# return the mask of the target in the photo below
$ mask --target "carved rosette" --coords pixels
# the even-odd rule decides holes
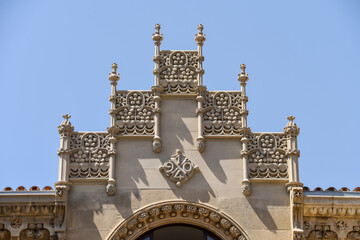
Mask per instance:
[[[154,136],[154,124],[155,104],[152,92],[148,91],[142,91],[144,92],[136,91],[117,91],[116,98],[116,109],[114,110],[116,117],[115,123],[119,130],[117,133],[118,136],[137,135],[147,135]]]
[[[109,157],[110,145],[109,141],[110,135],[107,133],[90,133],[76,133],[71,136],[70,147],[71,154],[70,157],[70,167],[69,178],[107,178],[109,173]]]
[[[175,154],[170,157],[170,159],[161,166],[159,168],[160,171],[165,173],[165,174],[171,181],[175,182],[178,187],[180,187],[185,183],[192,177],[195,172],[199,171],[199,167],[195,165],[187,158],[182,154],[180,150],[177,150]]]
[[[196,51],[160,51],[159,60],[159,67],[158,71],[160,72],[160,84],[164,89],[163,93],[172,94],[194,94],[197,83],[197,74],[198,52]]]
[[[249,171],[249,177],[257,179],[288,179],[288,172],[287,159],[286,155],[287,147],[286,136],[281,133],[266,133],[260,134],[256,133],[254,134],[250,134],[249,139],[248,146],[247,144],[249,155],[248,163]]]
[[[232,135],[240,135],[243,127],[241,117],[243,114],[247,114],[247,111],[243,110],[241,104],[241,92],[207,92],[204,96],[204,100],[202,104],[202,108],[200,111],[203,115],[203,136]]]
[[[110,236],[109,240],[116,240],[135,239],[142,234],[156,227],[173,223],[184,223],[193,224],[200,226],[213,232],[223,239],[240,240],[244,240],[248,239],[242,229],[236,223],[223,213],[206,205],[197,203],[193,203],[182,201],[180,202],[168,202],[152,205],[140,210],[132,216],[120,224]]]

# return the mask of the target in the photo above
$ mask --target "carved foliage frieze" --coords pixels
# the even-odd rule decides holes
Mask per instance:
[[[71,137],[70,146],[71,155],[70,156],[70,167],[69,178],[104,178],[108,177],[109,163],[109,155],[110,145],[109,140],[110,136],[106,133],[97,133],[90,132],[86,133],[73,133]]]
[[[176,150],[176,154],[172,155],[168,161],[167,161],[161,166],[159,168],[160,171],[165,173],[165,174],[171,181],[175,182],[178,187],[180,187],[190,179],[193,175],[193,174],[199,170],[199,167],[195,165],[186,157],[182,154],[180,150]]]
[[[275,178],[280,179],[288,177],[288,172],[287,159],[286,155],[287,147],[286,136],[281,133],[266,133],[260,134],[256,133],[254,134],[250,134],[248,143],[249,161],[248,168],[249,166],[249,178]]]
[[[119,135],[154,135],[154,114],[157,110],[155,108],[155,103],[153,97],[153,93],[149,91],[118,91],[116,95],[116,106],[115,110],[116,116],[116,125],[120,130],[116,133]]]
[[[196,225],[206,227],[213,230],[215,233],[219,233],[225,237],[221,239],[241,240],[245,240],[247,239],[242,229],[238,226],[230,219],[222,213],[201,204],[182,202],[169,202],[151,206],[139,212],[129,219],[125,220],[120,226],[118,226],[114,234],[113,233],[109,240],[118,240],[133,239],[133,235],[138,235],[156,226],[163,224],[176,223],[196,223]]]
[[[240,134],[242,126],[241,115],[246,113],[246,111],[243,111],[241,105],[241,92],[207,92],[204,97],[204,100],[202,104],[203,119],[204,119],[203,135],[207,136],[216,135],[235,135]]]
[[[195,93],[195,87],[197,84],[197,75],[198,51],[161,51],[160,54],[159,68],[160,76],[160,85],[165,88],[163,93],[173,93],[177,94],[184,93]]]
[[[353,229],[353,231],[349,232],[347,235],[347,239],[352,240],[359,240],[360,238],[360,226],[354,226]]]

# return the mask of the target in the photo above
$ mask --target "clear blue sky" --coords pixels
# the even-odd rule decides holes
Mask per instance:
[[[1,0],[0,5],[0,74],[1,136],[0,140],[1,154],[0,190],[5,187],[53,185],[57,180],[59,137],[57,128],[66,112],[72,115],[71,121],[77,130],[104,131],[109,124],[110,118],[108,114],[110,87],[107,77],[112,63],[117,61],[121,76],[119,89],[148,89],[153,85],[152,62],[154,47],[151,39],[155,23],[161,23],[164,37],[161,49],[196,49],[194,38],[197,24],[202,23],[207,37],[204,47],[205,63],[204,82],[210,90],[229,89],[240,89],[237,79],[240,63],[245,63],[250,77],[247,89],[249,100],[249,125],[253,131],[282,131],[290,114],[296,116],[296,122],[301,129],[299,138],[300,158],[300,177],[302,182],[311,188],[318,186],[325,188],[347,186],[352,189],[360,184],[359,164],[360,110],[360,1],[159,1],[13,1]]]

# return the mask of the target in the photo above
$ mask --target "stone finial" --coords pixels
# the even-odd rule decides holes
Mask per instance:
[[[198,34],[203,34],[203,25],[201,24],[199,24],[197,28],[198,30]]]
[[[160,46],[161,42],[163,39],[162,34],[160,32],[160,28],[161,28],[160,24],[156,24],[155,27],[155,33],[154,33],[152,38],[154,42],[154,43],[156,46]]]
[[[113,72],[109,73],[109,80],[113,82],[117,82],[120,79],[119,74],[118,72],[117,74],[117,70],[118,66],[116,63],[114,63],[110,66],[112,67],[112,71]]]
[[[196,40],[198,44],[204,44],[202,43],[206,40],[206,36],[207,35],[203,34],[203,25],[201,24],[199,24],[197,28],[198,29],[198,33],[196,34],[195,35],[195,42]]]
[[[71,122],[69,120],[71,117],[71,115],[67,114],[66,114],[62,116],[64,119],[61,124],[62,125],[68,125],[66,126],[71,125]]]
[[[246,66],[245,64],[241,64],[240,66],[241,72],[242,73],[238,74],[238,81],[240,81],[242,83],[246,83],[248,80],[248,74],[244,71],[246,70]]]
[[[284,129],[284,133],[297,136],[299,133],[300,128],[298,128],[295,122],[294,123],[295,117],[291,115],[286,118],[289,120],[289,121]]]
[[[160,28],[161,28],[160,24],[156,24],[155,26],[155,30],[156,30],[155,34],[160,34]]]
[[[64,136],[71,133],[72,131],[73,133],[74,128],[69,120],[72,117],[68,114],[66,114],[62,116],[64,119],[61,123],[59,127],[58,126],[58,131],[60,135]]]

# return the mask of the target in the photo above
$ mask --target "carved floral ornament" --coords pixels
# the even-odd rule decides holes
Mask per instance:
[[[221,239],[238,240],[244,240],[248,239],[241,227],[237,225],[234,221],[223,213],[215,209],[204,204],[181,201],[170,201],[152,205],[140,210],[130,217],[121,223],[107,239],[110,240],[125,240],[135,239],[146,232],[157,227],[172,224],[180,223],[194,225],[204,228],[218,235]]]
[[[159,168],[160,171],[165,173],[166,176],[171,180],[175,182],[178,187],[180,187],[185,183],[192,177],[195,172],[199,171],[199,167],[193,164],[188,158],[183,155],[179,149],[177,149],[175,154],[170,157],[170,159],[161,166]]]

